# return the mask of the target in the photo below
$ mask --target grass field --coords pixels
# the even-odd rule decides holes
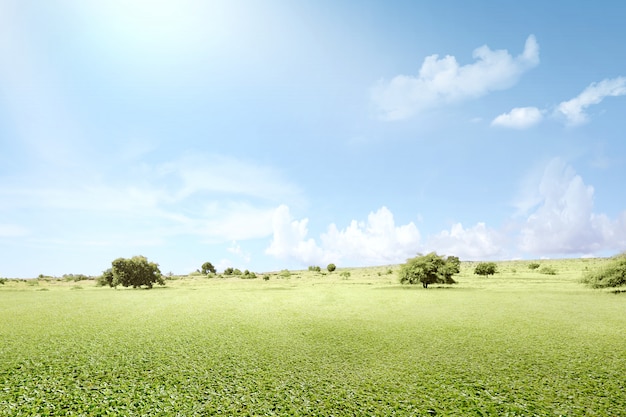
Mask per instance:
[[[543,275],[529,270],[526,262],[499,262],[500,273],[488,279],[472,275],[472,264],[464,263],[457,285],[428,288],[399,286],[395,274],[387,274],[388,267],[341,270],[325,275],[307,271],[294,272],[287,278],[273,274],[269,281],[191,277],[168,282],[166,287],[144,290],[97,288],[92,281],[71,282],[50,281],[8,282],[0,287],[0,416],[118,415],[177,416],[211,415],[428,416],[433,415],[496,416],[626,416],[626,295],[588,289],[578,282],[584,269],[597,267],[603,260],[573,260],[541,261],[556,268],[558,275]],[[339,275],[349,270],[349,277]]]

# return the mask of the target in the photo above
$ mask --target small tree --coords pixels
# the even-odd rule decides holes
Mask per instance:
[[[328,263],[327,270],[330,272],[332,272],[336,270],[336,265],[334,263],[330,263],[329,265]]]
[[[216,270],[214,266],[213,266],[211,262],[206,262],[202,264],[202,274],[207,275],[210,273],[216,274]]]
[[[144,286],[152,288],[153,284],[165,285],[165,282],[158,267],[158,264],[151,262],[144,256],[135,256],[129,259],[123,258],[118,258],[112,262],[112,268],[106,270],[98,280],[98,285],[107,285],[114,287],[121,285],[125,287],[131,286],[137,288]]]
[[[456,283],[452,276],[460,271],[460,264],[457,257],[451,257],[452,259],[449,263],[447,257],[437,255],[434,251],[426,255],[422,255],[409,259],[401,267],[399,271],[399,276],[401,284],[413,284],[422,283],[424,288],[428,288],[428,285],[436,283],[452,284]]]
[[[497,264],[493,262],[481,262],[476,265],[474,272],[474,274],[485,276],[493,275],[498,272],[497,269]]]
[[[528,268],[532,270],[535,270],[539,268],[540,266],[540,264],[536,262],[532,262],[528,264]]]

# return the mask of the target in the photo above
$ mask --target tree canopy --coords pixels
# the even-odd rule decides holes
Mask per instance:
[[[216,269],[215,268],[211,262],[206,262],[201,265],[202,270],[202,273],[206,275],[207,274],[211,273],[215,274],[216,273]]]
[[[425,255],[421,255],[407,260],[407,262],[401,266],[399,273],[400,282],[403,284],[413,284],[422,283],[424,288],[428,288],[428,285],[437,283],[448,284],[453,284],[457,282],[451,276],[460,272],[460,262],[458,257],[454,256],[447,257],[438,255],[434,252]]]
[[[485,276],[494,275],[497,271],[497,264],[493,262],[481,262],[476,265],[474,272],[474,274]]]
[[[100,285],[108,285],[111,287],[116,287],[119,285],[126,287],[132,286],[134,288],[138,288],[144,286],[148,288],[152,288],[154,284],[166,285],[159,269],[158,264],[151,262],[144,256],[135,256],[129,259],[125,258],[118,258],[112,261],[112,268],[105,270],[99,280]]]

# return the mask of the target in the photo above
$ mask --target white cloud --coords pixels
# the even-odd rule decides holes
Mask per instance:
[[[535,254],[578,254],[597,253],[604,250],[620,250],[625,248],[624,235],[626,231],[626,212],[616,220],[611,220],[606,215],[594,213],[593,208],[594,188],[584,183],[582,179],[572,168],[559,158],[549,161],[539,185],[540,204],[531,212],[521,230],[520,250]]]
[[[524,129],[529,128],[539,123],[544,118],[541,110],[535,107],[522,107],[512,109],[509,113],[505,113],[498,116],[492,121],[491,125],[496,126],[519,129]]]
[[[229,252],[235,255],[241,259],[246,263],[250,263],[251,257],[250,253],[243,251],[241,247],[237,242],[238,241],[233,241],[230,247],[227,248],[228,252]]]
[[[349,226],[344,229],[340,230],[333,224],[329,226],[327,232],[321,235],[321,246],[312,238],[308,238],[308,219],[298,220],[292,220],[288,206],[281,206],[276,212],[274,222],[274,235],[271,243],[266,253],[282,259],[289,259],[297,261],[303,264],[324,264],[330,262],[338,262],[362,265],[372,265],[402,262],[419,251],[420,233],[413,222],[400,226],[396,226],[391,212],[385,207],[369,214],[366,222],[352,221]]]
[[[447,104],[483,96],[490,92],[509,88],[515,84],[523,73],[539,64],[539,47],[534,36],[530,35],[527,39],[523,53],[514,58],[505,50],[491,50],[487,45],[477,48],[473,53],[476,63],[460,66],[455,57],[448,55],[440,59],[438,55],[432,55],[425,58],[417,76],[398,75],[389,81],[381,80],[372,90],[372,100],[380,112],[381,117],[386,120],[400,120],[408,118],[424,110]]]
[[[626,95],[626,77],[619,77],[612,79],[606,79],[599,82],[591,84],[576,97],[570,100],[562,102],[558,105],[555,111],[557,116],[564,116],[568,124],[573,125],[579,125],[588,121],[588,116],[584,110],[591,105],[598,104],[606,97]]]
[[[428,251],[436,251],[441,254],[445,254],[457,256],[464,260],[478,260],[487,258],[497,256],[502,254],[502,238],[500,234],[494,230],[487,227],[486,224],[481,222],[468,229],[464,229],[461,223],[454,224],[450,230],[446,230],[429,238],[427,243]]]

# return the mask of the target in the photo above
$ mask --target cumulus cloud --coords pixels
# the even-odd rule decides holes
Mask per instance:
[[[576,97],[567,101],[561,102],[557,107],[555,111],[557,116],[565,117],[566,122],[571,125],[579,125],[588,121],[588,116],[585,111],[589,106],[600,103],[605,97],[626,95],[626,77],[620,77],[612,79],[606,79],[599,82],[591,84]]]
[[[502,237],[500,233],[487,227],[485,223],[480,222],[473,227],[465,229],[461,223],[454,224],[449,231],[445,230],[435,235],[430,237],[426,246],[431,250],[440,253],[458,256],[462,259],[469,260],[478,260],[497,256],[502,254]]]
[[[491,126],[497,126],[518,129],[527,129],[539,123],[544,118],[541,110],[535,107],[522,107],[513,109],[508,113],[504,113],[498,116],[492,121]]]
[[[324,264],[330,262],[346,262],[362,265],[376,265],[402,262],[407,258],[414,255],[419,250],[420,233],[413,222],[396,227],[392,213],[385,207],[369,214],[366,222],[352,221],[349,226],[340,230],[334,223],[329,226],[327,232],[321,235],[321,246],[312,238],[308,238],[308,219],[298,220],[292,220],[288,206],[281,206],[275,213],[273,238],[270,245],[267,249],[266,253],[282,259],[290,259],[305,264]]]
[[[594,187],[585,184],[581,177],[561,159],[555,158],[546,166],[539,185],[540,204],[528,216],[521,230],[520,249],[533,254],[568,254],[597,253],[603,250],[624,249],[624,235],[626,231],[626,212],[615,220],[609,219],[606,215],[594,213],[593,208]]]
[[[422,111],[443,105],[480,97],[494,91],[507,89],[514,85],[523,73],[539,64],[539,47],[534,35],[527,37],[523,53],[513,58],[506,50],[492,50],[486,45],[475,49],[473,53],[476,63],[460,66],[454,56],[448,55],[440,59],[438,55],[432,55],[425,58],[417,76],[399,75],[388,81],[382,80],[373,88],[372,99],[379,111],[382,119],[389,120],[400,120],[408,118]]]

